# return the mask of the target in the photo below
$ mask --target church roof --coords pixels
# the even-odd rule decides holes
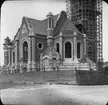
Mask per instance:
[[[60,31],[62,32],[65,31],[72,31],[78,33],[80,33],[81,35],[81,33],[72,22],[69,18],[67,18],[64,23],[61,27]]]
[[[59,32],[67,31],[71,31],[76,32],[81,34],[80,30],[79,32],[78,30],[74,24],[73,24],[71,20],[70,21],[68,17],[67,19],[67,16],[65,12],[66,11],[61,11],[61,13],[56,15],[54,15],[54,33],[52,34],[55,34]],[[31,28],[33,28],[34,33],[36,34],[47,35],[47,18],[43,20],[38,20],[30,18],[27,18],[27,19],[29,23]]]
[[[30,18],[27,18],[28,22],[29,22],[31,27],[32,27],[35,34],[38,34],[47,35],[47,19],[42,20],[38,20]],[[58,14],[54,16],[54,21],[55,23],[58,16]]]

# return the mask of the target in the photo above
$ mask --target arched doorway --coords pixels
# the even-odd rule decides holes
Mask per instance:
[[[57,43],[56,46],[56,50],[59,54],[59,43]]]
[[[70,42],[66,42],[65,45],[65,58],[71,58],[71,43]]]
[[[81,45],[78,41],[77,46],[77,58],[80,58],[80,56],[81,50],[80,52],[81,48]]]
[[[26,62],[27,64],[28,58],[28,43],[25,41],[23,44],[23,58],[24,62]]]

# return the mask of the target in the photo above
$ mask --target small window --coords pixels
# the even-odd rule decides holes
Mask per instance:
[[[39,49],[43,49],[43,45],[40,41],[37,45]]]
[[[51,59],[56,60],[56,58],[54,57]]]

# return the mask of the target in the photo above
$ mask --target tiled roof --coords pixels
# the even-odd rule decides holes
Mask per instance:
[[[54,27],[55,25],[54,30],[54,34],[58,33],[56,32],[70,31],[76,32],[81,34],[81,33],[75,26],[72,22],[72,21],[67,18],[65,11],[61,11],[61,13],[56,15],[54,15],[53,19],[54,17]],[[28,18],[26,18],[29,23],[31,28],[33,28],[34,33],[36,34],[47,35],[47,18],[43,20],[38,20],[27,17]]]
[[[37,34],[47,35],[47,19],[42,20],[38,20],[30,18],[27,18],[29,23],[30,23],[30,26],[34,29],[32,30],[36,33],[34,34]],[[54,16],[54,21],[55,23],[58,16],[58,14]]]
[[[67,18],[64,23],[61,27],[60,32],[65,31],[71,31],[81,34],[81,33],[75,26],[72,22],[72,21]]]

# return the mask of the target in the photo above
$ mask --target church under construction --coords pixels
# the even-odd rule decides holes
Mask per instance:
[[[61,10],[60,14],[54,15],[50,11],[46,16],[47,18],[43,20],[38,20],[27,17],[23,17],[21,25],[17,32],[12,41],[11,41],[9,37],[6,38],[4,44],[4,71],[12,73],[15,72],[21,72],[43,71],[64,70],[92,70],[101,70],[102,68],[103,61],[102,40],[102,0],[66,0],[66,12]]]

